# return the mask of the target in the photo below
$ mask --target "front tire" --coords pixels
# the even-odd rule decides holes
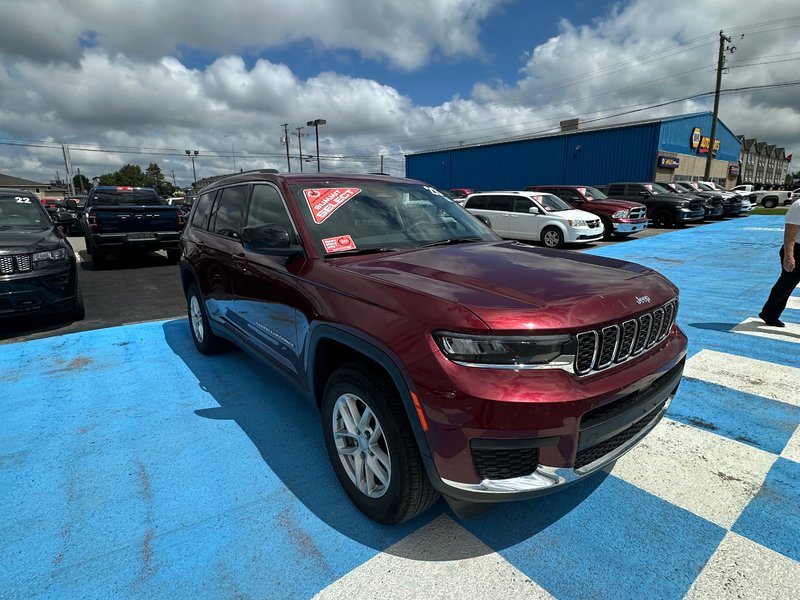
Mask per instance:
[[[675,220],[673,215],[669,212],[665,210],[661,210],[656,212],[653,216],[653,223],[655,227],[664,228],[672,228],[675,224]]]
[[[410,520],[433,505],[438,496],[427,476],[416,441],[398,393],[394,386],[363,363],[351,362],[334,371],[326,384],[322,401],[322,415],[323,433],[329,458],[337,478],[351,500],[359,510],[372,519],[383,524],[397,524]]]
[[[211,329],[202,297],[199,292],[196,284],[192,283],[187,290],[187,307],[191,334],[195,345],[199,352],[206,355],[210,355],[218,353],[225,349],[227,345],[225,340],[214,334]]]
[[[549,248],[561,248],[564,244],[564,236],[560,229],[556,227],[548,227],[543,230],[541,237],[541,240],[544,245]]]

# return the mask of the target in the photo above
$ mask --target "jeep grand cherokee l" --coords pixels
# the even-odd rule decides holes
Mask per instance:
[[[558,490],[615,461],[644,437],[665,413],[682,375],[687,340],[675,323],[679,290],[656,271],[632,263],[504,241],[466,210],[419,181],[383,176],[332,174],[279,174],[258,171],[232,175],[202,190],[182,235],[181,277],[187,300],[191,336],[200,353],[213,354],[233,342],[289,377],[321,414],[322,434],[335,475],[357,508],[381,523],[400,523],[427,509],[441,493],[459,515],[466,515],[479,504],[529,498]]]

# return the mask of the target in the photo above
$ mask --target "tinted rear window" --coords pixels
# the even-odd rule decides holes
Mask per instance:
[[[94,195],[93,204],[98,205],[120,205],[120,204],[153,206],[163,204],[163,202],[154,190],[115,190],[96,190]]]

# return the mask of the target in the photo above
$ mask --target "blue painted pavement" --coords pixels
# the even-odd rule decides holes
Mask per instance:
[[[395,544],[439,517],[452,518],[540,588],[558,598],[682,598],[702,579],[729,530],[619,477],[601,472],[562,494],[502,507],[472,520],[459,521],[440,503],[431,511],[400,527],[382,527],[363,517],[349,502],[332,473],[322,439],[318,415],[278,376],[239,350],[207,358],[195,352],[185,319],[128,326],[0,346],[0,502],[4,517],[0,522],[0,597],[5,598],[308,598],[354,573],[381,554],[397,552]],[[797,340],[744,335],[732,329],[757,313],[778,273],[781,219],[752,216],[593,249],[591,253],[639,262],[661,271],[681,288],[679,323],[690,338],[690,357],[705,349],[800,369]],[[730,529],[796,567],[800,557],[800,453],[783,457],[800,425],[799,406],[694,378],[685,379],[667,417],[706,440],[730,440],[772,464]],[[787,310],[785,320],[800,324],[800,311]],[[467,588],[453,588],[453,595],[472,597]],[[414,549],[403,549],[405,558],[415,559]],[[422,579],[426,564],[416,565]]]

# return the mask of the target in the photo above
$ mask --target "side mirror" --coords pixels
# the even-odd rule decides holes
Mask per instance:
[[[252,251],[261,252],[283,256],[291,256],[302,253],[302,248],[299,246],[292,246],[290,236],[288,229],[282,226],[274,224],[265,224],[251,227],[245,227],[242,231],[242,243],[245,249]]]
[[[68,225],[76,222],[77,220],[75,216],[71,213],[67,212],[58,212],[53,215],[54,216],[54,220],[57,225]]]

